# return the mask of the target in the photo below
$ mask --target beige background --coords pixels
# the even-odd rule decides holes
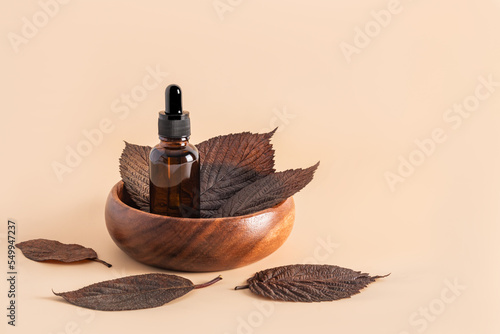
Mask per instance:
[[[431,0],[295,1],[232,0],[176,1],[68,1],[53,8],[50,19],[36,0],[2,2],[2,63],[1,178],[2,260],[5,269],[7,218],[17,221],[18,241],[42,237],[94,247],[102,258],[114,264],[113,270],[96,263],[69,265],[43,264],[27,260],[18,252],[18,326],[8,333],[127,333],[167,331],[174,333],[429,333],[498,333],[499,288],[500,150],[500,86],[482,87],[481,79],[500,82],[500,0]],[[273,139],[278,170],[307,166],[322,161],[314,181],[296,196],[297,213],[294,231],[282,248],[264,260],[243,268],[222,272],[224,280],[213,287],[197,291],[160,308],[128,312],[94,312],[74,307],[53,296],[50,290],[65,291],[119,276],[162,271],[133,262],[114,245],[105,228],[103,209],[108,191],[119,180],[118,163],[124,140],[140,144],[156,144],[156,112],[163,108],[163,87],[174,82],[183,88],[185,109],[192,112],[193,144],[216,135],[244,131],[265,131],[277,125],[280,129]],[[269,302],[232,288],[259,270],[280,265],[313,261],[344,266],[374,274],[393,273],[350,299],[330,303],[298,304]],[[87,149],[86,155],[58,180],[52,164],[66,164],[67,149],[85,149],[85,132],[97,128],[107,122],[106,133]],[[388,172],[397,173],[400,156],[421,164],[391,189],[384,175]],[[419,153],[415,141],[431,138],[433,131],[441,131],[440,141],[428,157]],[[184,275],[199,284],[220,273],[188,273]],[[469,102],[470,116],[464,117],[447,109]],[[148,71],[160,71],[157,82],[147,79]],[[3,282],[1,295],[5,311],[7,285]],[[120,100],[135,93],[129,108]],[[36,20],[38,32],[23,27]],[[363,37],[358,30],[368,29],[371,36]],[[346,58],[341,48],[355,52]]]

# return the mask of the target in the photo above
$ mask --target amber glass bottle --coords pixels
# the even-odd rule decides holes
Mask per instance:
[[[189,111],[182,111],[181,90],[177,85],[169,85],[165,93],[166,105],[165,112],[160,112],[158,123],[160,142],[150,151],[150,209],[152,213],[177,217],[196,218],[200,217],[200,204],[199,153],[195,146],[189,143],[190,129]]]

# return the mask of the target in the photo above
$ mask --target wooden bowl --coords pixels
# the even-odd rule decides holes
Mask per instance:
[[[153,266],[172,270],[197,272],[216,271],[231,269],[247,265],[259,260],[271,254],[283,244],[291,232],[295,216],[294,202],[292,197],[274,207],[244,216],[219,218],[181,218],[157,215],[139,210],[131,206],[132,202],[124,187],[124,183],[120,181],[112,189],[107,199],[105,210],[105,217],[107,228],[114,242],[128,255],[139,262]]]

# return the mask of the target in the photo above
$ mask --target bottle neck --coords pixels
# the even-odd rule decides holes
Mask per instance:
[[[185,146],[188,144],[189,144],[189,137],[173,138],[171,138],[159,136],[160,142],[160,144],[166,145]]]

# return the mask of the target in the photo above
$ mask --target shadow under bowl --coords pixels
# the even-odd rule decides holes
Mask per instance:
[[[148,265],[171,270],[197,272],[220,271],[244,266],[262,259],[277,250],[285,241],[291,232],[295,217],[295,205],[292,197],[271,208],[243,216],[218,218],[184,218],[165,216],[145,212],[133,207],[133,203],[125,188],[122,180],[110,190],[105,207],[105,221],[110,235],[119,248],[135,260]]]

